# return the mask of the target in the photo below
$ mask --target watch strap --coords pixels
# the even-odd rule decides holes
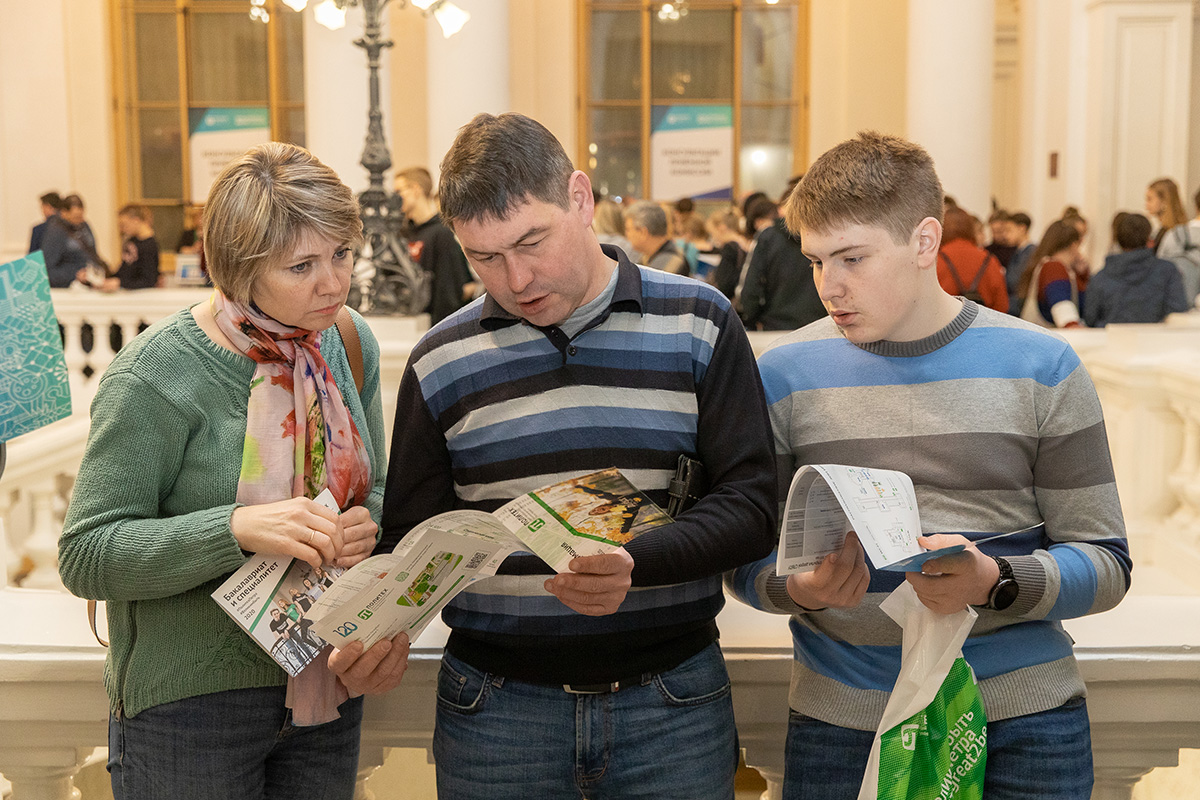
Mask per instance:
[[[998,564],[999,576],[996,582],[989,592],[988,599],[984,607],[993,610],[1006,610],[1015,599],[1015,594],[1010,596],[1002,607],[997,605],[997,598],[1002,588],[1013,587],[1013,589],[1019,589],[1016,582],[1011,564],[1004,558],[994,555],[990,557]]]

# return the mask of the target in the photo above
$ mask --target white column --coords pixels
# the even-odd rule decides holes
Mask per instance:
[[[509,75],[509,13],[507,0],[455,0],[456,4],[471,15],[465,26],[450,39],[445,39],[438,24],[431,22],[427,31],[428,63],[428,165],[435,182],[440,174],[440,162],[452,143],[459,128],[480,112],[498,114],[510,110]]]
[[[955,197],[960,206],[983,219],[990,213],[991,181],[992,103],[994,64],[994,4],[990,2],[962,2],[958,0],[909,0],[907,79],[907,137],[925,147],[933,157],[945,191]]]
[[[64,194],[72,188],[69,152],[70,140],[67,107],[66,44],[64,38],[64,11],[62,2],[40,2],[25,4],[6,4],[0,12],[0,84],[0,263],[26,253],[31,226],[41,220],[37,197],[52,189]]]
[[[1200,124],[1195,124],[1190,129],[1189,174],[1186,183],[1185,199],[1194,197],[1196,191],[1200,189]],[[1194,15],[1192,38],[1192,60],[1191,75],[1200,77],[1200,4],[1194,8]],[[1193,120],[1200,119],[1200,79],[1191,80],[1190,118]]]
[[[1092,203],[1096,227],[1105,230],[1117,210],[1143,210],[1145,186],[1161,176],[1183,181],[1188,177],[1189,126],[1190,122],[1194,9],[1192,0],[1094,0],[1087,5],[1089,77],[1086,125],[1085,190]]]
[[[363,9],[355,5],[347,9],[345,27],[333,32],[316,22],[310,9],[304,12],[305,114],[307,148],[338,173],[342,180],[356,193],[368,188],[369,176],[361,161],[368,125],[369,96],[367,52],[353,43],[364,35]],[[388,59],[384,55],[380,72],[381,102],[384,112],[385,141],[390,141],[390,119],[388,114],[389,80]],[[384,35],[387,35],[387,14],[383,14]],[[294,13],[290,9],[281,8],[278,13]]]

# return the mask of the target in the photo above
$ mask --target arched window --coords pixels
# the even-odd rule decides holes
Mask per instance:
[[[580,27],[580,163],[588,169],[595,187],[606,195],[671,200],[684,196],[726,199],[757,189],[778,197],[790,176],[802,168],[807,149],[807,0],[685,0],[673,3],[656,0],[578,0]]]
[[[269,22],[252,19],[248,0],[112,0],[112,18],[117,130],[118,204],[137,202],[154,210],[156,234],[165,252],[173,251],[183,229],[185,204],[202,203],[219,164],[267,138],[304,145],[303,60],[302,19],[277,0],[264,0]]]

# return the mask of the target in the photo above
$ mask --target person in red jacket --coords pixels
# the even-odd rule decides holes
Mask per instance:
[[[1004,269],[995,256],[975,244],[975,224],[971,215],[957,207],[946,210],[942,243],[939,251],[937,271],[940,285],[949,294],[962,296],[1000,312],[1007,312],[1009,303]]]

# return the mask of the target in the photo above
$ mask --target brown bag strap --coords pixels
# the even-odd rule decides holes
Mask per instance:
[[[92,632],[98,642],[105,647],[109,647],[109,642],[101,637],[98,632],[96,619],[97,611],[97,601],[90,598],[87,602],[87,611]]]
[[[344,305],[338,313],[335,323],[343,342],[357,391],[361,394],[364,382],[363,365],[363,356],[360,338],[356,327],[348,308]]]

